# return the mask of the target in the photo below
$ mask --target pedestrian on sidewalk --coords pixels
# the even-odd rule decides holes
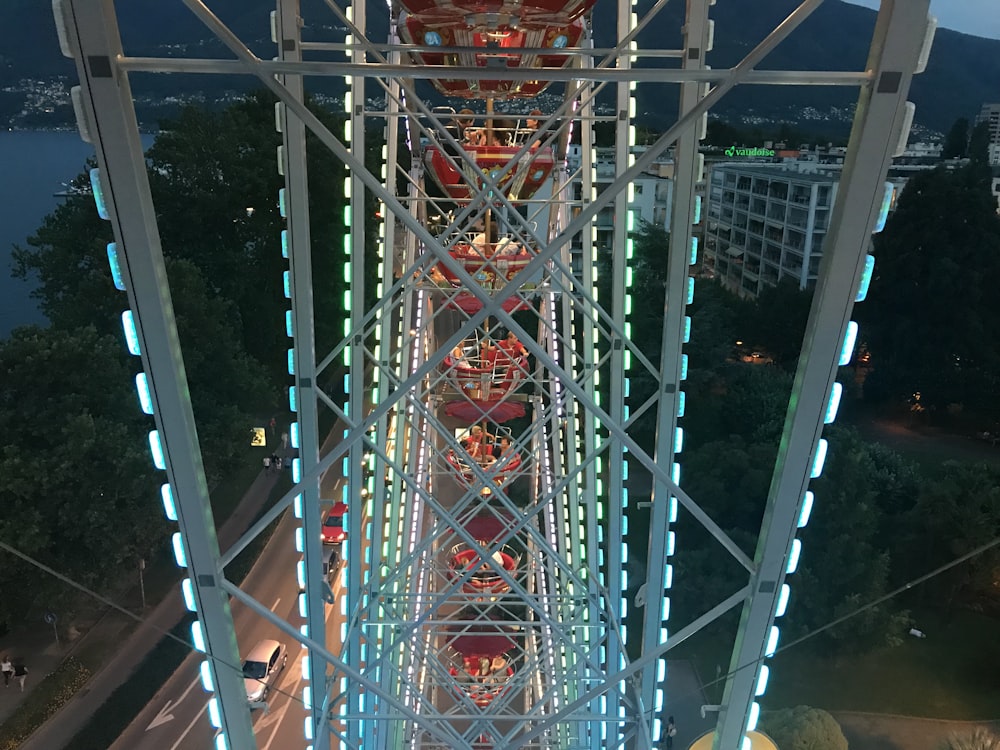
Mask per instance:
[[[18,679],[21,692],[23,692],[28,670],[26,666],[19,660],[17,665],[13,667],[13,676]]]
[[[14,672],[14,668],[8,656],[4,654],[1,660],[0,658],[0,670],[3,674],[5,687],[9,687],[10,679]]]
[[[265,473],[270,473],[271,467],[271,457],[265,456],[262,460],[263,465]]]
[[[666,729],[666,735],[665,746],[668,750],[672,750],[674,741],[677,731],[674,720],[672,715],[668,717],[668,723]]]

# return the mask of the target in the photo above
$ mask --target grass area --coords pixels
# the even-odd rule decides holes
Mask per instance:
[[[855,428],[867,440],[881,444],[912,460],[930,477],[939,474],[942,462],[948,460],[978,463],[1000,464],[1000,448],[975,438],[972,428],[957,432],[949,432],[943,427],[932,424],[921,416],[898,410],[871,409],[858,406],[845,414],[840,423]]]
[[[18,710],[0,726],[0,750],[14,750],[76,693],[91,678],[91,672],[73,657],[69,657],[52,673],[31,690]]]
[[[117,689],[95,713],[81,731],[66,745],[64,750],[90,750],[110,747],[128,724],[144,707],[183,661],[191,650],[186,640],[190,632],[190,618],[186,619],[173,628],[171,633],[183,642],[167,637],[162,638],[159,642],[140,664],[131,678]]]
[[[901,646],[872,653],[845,655],[833,658],[817,655],[807,643],[783,653],[779,652],[773,660],[771,678],[765,700],[766,708],[790,707],[804,704],[832,711],[856,711],[899,714],[952,720],[983,720],[1000,718],[1000,638],[1000,623],[993,617],[957,610],[951,617],[936,611],[915,612],[915,621],[927,635],[926,639],[908,638]]]
[[[260,448],[249,450],[240,466],[236,468],[213,488],[210,494],[213,513],[217,526],[221,526],[224,521],[228,518],[239,504],[243,496],[261,471],[262,467],[261,460],[263,456]]]

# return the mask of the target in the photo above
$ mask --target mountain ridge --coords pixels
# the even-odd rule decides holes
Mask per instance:
[[[939,28],[926,72],[914,78],[910,98],[916,105],[916,122],[927,129],[944,133],[958,117],[974,118],[983,103],[1000,99],[1000,42]],[[837,0],[827,0],[765,58],[759,69],[823,70],[863,70],[877,12]],[[734,88],[712,111],[712,115],[733,123],[786,122],[807,125],[811,122],[838,123],[846,131],[857,96],[856,87],[778,86],[745,85]],[[31,0],[6,0],[0,18],[5,27],[25,30],[8,36],[9,43],[0,56],[0,102],[12,107],[14,84],[23,79],[75,79],[74,67],[59,51],[49,4]],[[118,2],[119,23],[126,54],[164,56],[181,52],[202,57],[232,57],[184,5],[148,0]],[[796,0],[757,0],[749,11],[744,3],[720,3],[710,11],[716,26],[715,47],[707,56],[714,69],[733,67],[799,4]],[[268,36],[268,16],[274,0],[215,0],[209,5],[216,15],[263,57],[274,54]],[[223,99],[222,92],[255,87],[254,79],[233,77],[206,87],[206,77],[146,74],[140,80],[152,98],[201,90],[209,100]],[[645,84],[638,88],[639,120],[650,127],[665,127],[676,117],[676,86],[672,84]],[[680,48],[684,3],[677,0],[665,6],[638,37],[639,48]],[[307,39],[342,41],[343,28],[321,0],[303,0],[303,17],[314,24],[302,31]],[[614,8],[598,1],[593,14],[597,46],[611,46],[614,39],[602,39],[604,30],[614,30]],[[384,40],[389,26],[385,4],[377,3],[369,14],[369,38]],[[642,0],[636,14],[642,19],[653,0]],[[677,64],[654,59],[636,63],[645,66]]]

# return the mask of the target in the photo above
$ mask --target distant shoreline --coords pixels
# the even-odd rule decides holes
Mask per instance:
[[[8,125],[4,132],[13,133],[79,133],[78,129],[75,125],[71,125],[47,127],[20,127]],[[152,129],[139,128],[139,134],[145,136],[156,136],[161,132],[160,129]]]

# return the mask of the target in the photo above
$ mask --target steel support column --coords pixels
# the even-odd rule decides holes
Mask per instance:
[[[192,408],[155,213],[128,78],[115,64],[123,52],[112,0],[68,0],[53,6],[66,43],[78,69],[87,131],[96,150],[104,199],[108,208],[150,392],[159,440],[183,538],[182,546],[200,622],[196,625],[200,630],[216,695],[219,723],[228,748],[256,748],[228,596],[220,585],[223,577],[217,536]]]
[[[751,593],[745,603],[725,689],[714,746],[718,750],[739,750],[751,711],[761,663],[770,653],[777,635],[773,622],[803,497],[808,483],[848,323],[870,239],[877,216],[883,184],[904,121],[906,97],[927,29],[929,0],[885,1],[879,14],[867,67],[875,72],[874,82],[861,92],[820,271],[755,556],[756,574],[751,578]]]
[[[294,341],[294,377],[299,438],[299,458],[301,470],[308,475],[319,461],[320,442],[316,388],[316,367],[314,313],[312,281],[312,262],[305,125],[280,100],[277,104],[283,142],[281,171],[284,176],[288,250]],[[309,637],[320,644],[326,645],[324,590],[326,579],[322,572],[320,477],[315,476],[300,484],[298,504],[301,509],[303,547],[306,625]],[[302,655],[308,658],[309,701],[303,700],[310,713],[314,739],[319,748],[329,744],[327,712],[326,665],[319,655],[303,650]],[[275,18],[276,40],[279,59],[286,61],[301,61],[301,45],[299,0],[278,0]],[[283,81],[291,96],[300,102],[304,101],[303,81],[300,75],[286,75]]]
[[[694,187],[701,178],[701,161],[698,148],[703,119],[699,119],[679,135],[674,151],[674,186],[671,213],[659,385],[655,457],[658,466],[667,474],[671,474],[676,460],[676,434],[682,394],[682,349],[685,339],[686,310],[691,260],[692,222],[694,211]],[[670,525],[676,512],[677,501],[665,484],[654,480],[652,498],[643,625],[643,653],[664,641],[667,636],[669,606],[668,567]],[[683,69],[704,70],[709,25],[708,16],[709,0],[687,0]],[[665,660],[644,669],[642,677],[642,694],[648,708],[654,710],[653,725],[660,726],[655,713],[663,708],[663,684],[657,684],[656,674],[661,664],[665,675]],[[681,83],[679,112],[683,115],[696,106],[704,91],[704,84],[695,82]],[[653,731],[653,740],[660,740],[659,731]]]

